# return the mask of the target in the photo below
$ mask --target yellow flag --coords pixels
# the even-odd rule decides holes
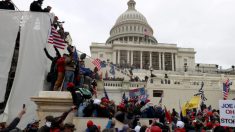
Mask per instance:
[[[182,107],[182,115],[185,116],[186,116],[186,110],[195,109],[193,108],[198,108],[199,104],[200,104],[201,98],[200,96],[193,96],[189,102],[185,103]]]

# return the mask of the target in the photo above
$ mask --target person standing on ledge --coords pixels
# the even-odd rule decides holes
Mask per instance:
[[[50,12],[52,7],[48,6],[44,9],[42,9],[43,0],[36,0],[38,1],[33,1],[30,6],[30,11],[39,12]]]
[[[13,10],[15,10],[14,4],[10,1],[12,0],[3,0],[5,1],[0,1],[0,9]]]

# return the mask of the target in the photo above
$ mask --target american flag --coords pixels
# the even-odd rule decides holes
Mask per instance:
[[[65,49],[66,45],[67,45],[60,35],[54,27],[55,26],[51,26],[51,31],[50,35],[48,39],[48,43],[51,44],[52,44],[56,47],[60,49]]]
[[[227,100],[229,92],[230,86],[231,84],[232,86],[232,81],[231,83],[229,79],[228,78],[224,84],[223,82],[223,94],[224,98],[223,96],[224,100]]]
[[[98,69],[99,71],[101,68],[101,63],[100,59],[96,58],[98,59],[94,59],[92,62]]]

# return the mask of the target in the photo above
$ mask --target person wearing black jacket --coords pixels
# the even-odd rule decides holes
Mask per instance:
[[[26,113],[26,109],[24,108],[23,108],[18,115],[8,126],[9,127],[4,128],[0,128],[0,132],[8,132],[14,129],[16,129],[16,127],[20,121],[20,120],[25,113]]]
[[[43,0],[36,0],[38,1],[33,1],[30,6],[30,11],[41,12],[43,12],[42,5],[43,4]]]
[[[66,118],[70,112],[78,108],[76,106],[72,106],[70,109],[65,112],[60,116],[58,117],[48,116],[44,119],[46,119],[46,121],[45,125],[41,127],[38,131],[39,132],[50,132],[51,130],[55,130],[55,129],[59,130],[61,129],[61,125]]]
[[[11,0],[7,0],[3,1],[0,1],[0,9],[13,10],[15,10],[15,8],[13,4],[12,2],[11,4]]]
[[[36,0],[38,1],[33,1],[30,6],[30,11],[39,12],[50,12],[52,7],[48,6],[46,8],[42,9],[43,0]]]
[[[48,52],[46,48],[44,48],[44,51],[48,59],[50,59],[52,61],[50,71],[47,76],[47,81],[52,83],[51,84],[50,90],[52,91],[54,87],[54,85],[56,81],[57,77],[56,64],[57,60],[62,57],[61,56],[61,55],[58,49],[54,46],[54,48],[56,52],[56,56],[54,57],[51,56]]]

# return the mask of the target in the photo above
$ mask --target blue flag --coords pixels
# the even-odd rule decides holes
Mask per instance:
[[[110,72],[109,70],[110,74],[112,74],[114,77],[115,73],[114,65],[111,65]]]
[[[101,68],[105,68],[106,66],[105,60],[104,62],[103,60],[100,64]]]
[[[73,51],[74,49],[73,54],[73,59],[75,62],[77,66],[79,62],[78,60],[79,60],[78,54],[75,46],[74,48]]]

